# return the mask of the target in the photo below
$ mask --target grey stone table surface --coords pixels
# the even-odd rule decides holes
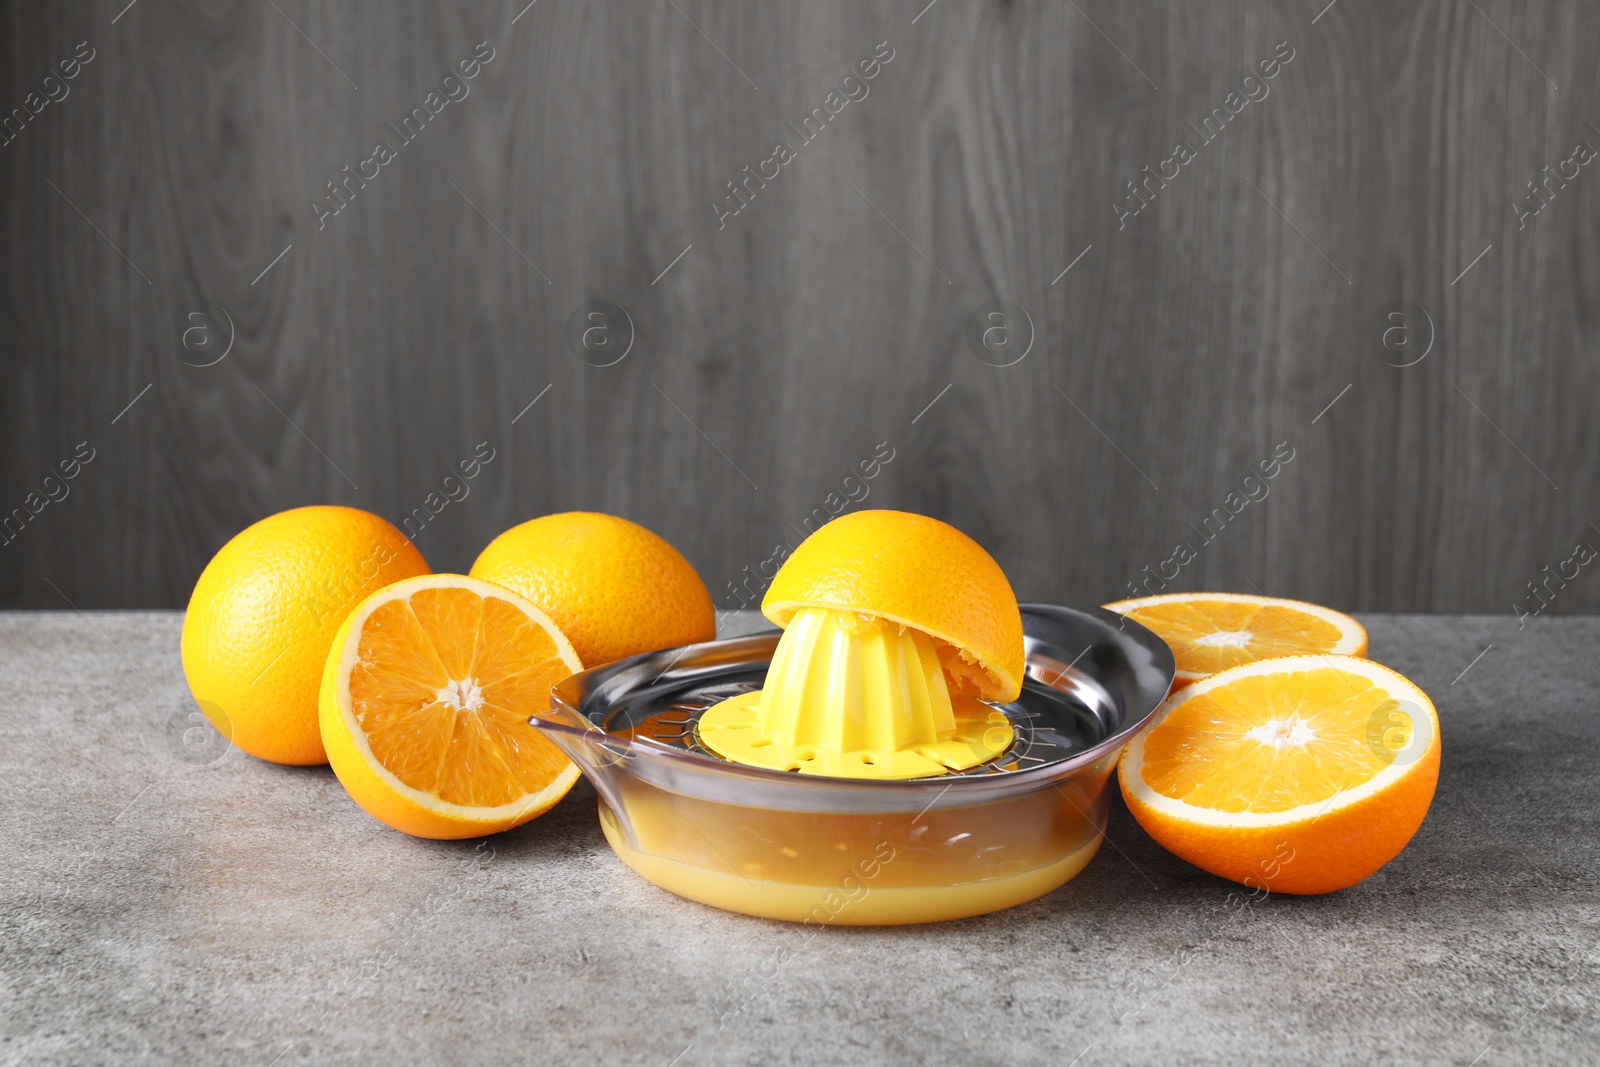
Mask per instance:
[[[1272,897],[1239,909],[1228,901],[1233,887],[1163,852],[1115,801],[1106,845],[1081,876],[1041,900],[990,916],[926,927],[808,929],[723,913],[667,895],[633,875],[606,847],[585,782],[540,820],[486,841],[436,843],[400,836],[357,810],[328,769],[275,767],[227,749],[186,749],[178,613],[0,614],[0,1062],[9,1064],[302,1063],[581,1064],[747,1064],[1600,1063],[1596,815],[1600,813],[1600,618],[1535,618],[1521,630],[1510,616],[1368,616],[1373,657],[1414,678],[1439,705],[1444,753],[1439,790],[1426,822],[1405,852],[1361,886],[1321,898]]]

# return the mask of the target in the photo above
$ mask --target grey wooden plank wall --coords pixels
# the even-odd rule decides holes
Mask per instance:
[[[4,3],[0,237],[2,508],[28,511],[0,548],[0,605],[27,607],[181,606],[210,553],[256,517],[305,502],[349,502],[401,522],[483,441],[495,458],[416,538],[435,569],[461,569],[506,525],[555,509],[606,509],[647,523],[681,547],[727,606],[735,583],[829,503],[916,509],[954,521],[993,551],[1025,598],[1106,601],[1166,567],[1172,588],[1258,589],[1356,609],[1512,611],[1541,580],[1551,612],[1600,609],[1600,568],[1574,561],[1580,542],[1599,547],[1599,172],[1576,146],[1599,146],[1600,8],[1580,2],[1003,2],[738,4],[699,0],[312,3],[305,0],[23,2]],[[1245,482],[1251,469],[1291,450],[1270,482]],[[1210,541],[1198,529],[1216,508],[1238,510]],[[841,81],[877,52],[874,78]],[[846,478],[882,450],[871,481]],[[592,320],[601,298],[627,313]],[[44,481],[65,460],[75,479]]]

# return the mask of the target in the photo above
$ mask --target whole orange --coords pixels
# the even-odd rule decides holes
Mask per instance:
[[[484,549],[471,568],[470,575],[508,588],[543,610],[570,641],[585,667],[593,667],[631,655],[714,639],[715,615],[710,595],[695,569],[671,544],[643,526],[613,515],[588,512],[565,512],[538,517],[503,532]]]
[[[319,686],[332,641],[350,611],[371,593],[402,578],[429,573],[429,566],[409,540],[389,522],[369,512],[342,506],[309,506],[278,513],[249,526],[224,545],[201,572],[188,605],[181,637],[182,662],[189,686],[199,708],[220,732],[248,754],[273,762],[302,765],[327,763],[318,723]]]

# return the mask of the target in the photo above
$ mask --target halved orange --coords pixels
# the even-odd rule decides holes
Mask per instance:
[[[1123,795],[1136,819],[1163,847],[1205,870],[1258,889],[1295,894],[1325,893],[1350,886],[1373,873],[1400,852],[1422,823],[1436,788],[1440,759],[1439,725],[1435,709],[1423,690],[1387,667],[1356,657],[1312,655],[1276,658],[1232,668],[1193,684],[1167,700],[1145,731],[1126,746],[1118,768]]]
[[[547,810],[566,794],[578,777],[578,768],[528,724],[529,715],[548,707],[551,685],[583,668],[569,641],[541,610],[511,591],[464,575],[438,574],[402,580],[373,593],[352,612],[334,640],[324,669],[319,704],[321,735],[333,770],[356,803],[386,825],[416,836],[447,839],[480,836],[518,826]]]
[[[919,514],[888,510],[867,510],[840,515],[807,537],[780,567],[764,597],[760,610],[775,624],[783,628],[802,609],[819,608],[879,618],[931,636],[951,693],[999,702],[1012,701],[1019,694],[1024,671],[1023,630],[1017,600],[1000,566],[976,541],[947,523]]]
[[[1127,616],[1158,634],[1172,649],[1176,662],[1174,692],[1198,680],[1234,666],[1274,657],[1316,653],[1365,656],[1368,650],[1367,631],[1352,617],[1316,604],[1289,599],[1226,593],[1175,593],[1118,601],[1103,607]]]

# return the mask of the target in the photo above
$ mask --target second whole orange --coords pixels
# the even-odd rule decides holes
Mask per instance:
[[[541,516],[499,534],[478,556],[469,575],[508,588],[542,609],[568,638],[586,669],[632,655],[714,639],[715,613],[710,594],[694,567],[668,541],[641,525],[613,515],[589,512],[568,512]]]

